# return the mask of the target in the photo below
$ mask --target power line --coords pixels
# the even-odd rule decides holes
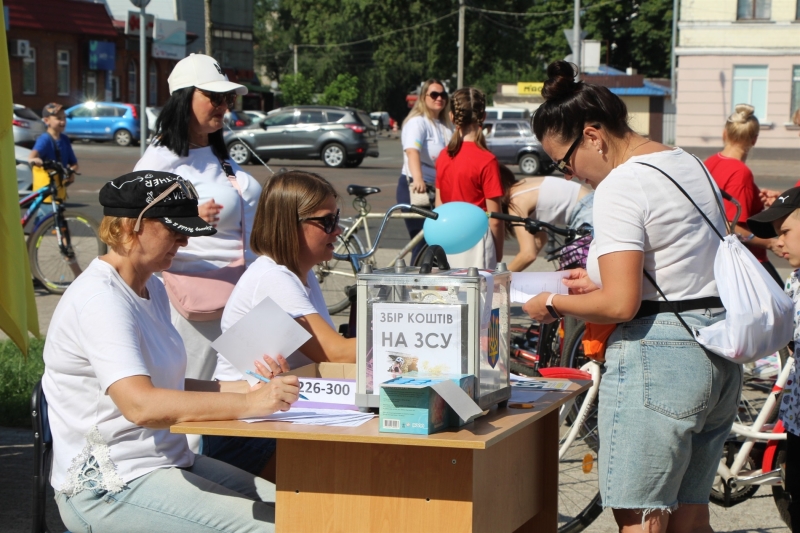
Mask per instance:
[[[466,9],[473,11],[484,13],[500,15],[522,17],[538,17],[550,15],[573,13],[574,10],[572,8],[561,10],[546,12],[511,12],[492,10],[470,6],[466,6]],[[582,10],[594,9],[606,5],[620,2],[622,0],[606,0],[596,4],[582,7]]]
[[[458,14],[458,9],[440,17],[426,22],[416,24],[411,26],[390,31],[380,35],[365,38],[360,40],[342,43],[322,44],[298,44],[297,48],[316,48],[339,47],[350,46],[367,42],[383,38],[394,34],[419,28],[424,26],[433,24]]]

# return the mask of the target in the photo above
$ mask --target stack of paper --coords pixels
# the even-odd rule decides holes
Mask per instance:
[[[250,423],[257,422],[268,421],[291,422],[296,424],[315,425],[321,425],[343,427],[356,427],[361,425],[375,417],[373,413],[365,413],[349,410],[323,409],[313,409],[293,408],[285,412],[277,412],[271,415],[265,417],[244,419],[243,421]]]

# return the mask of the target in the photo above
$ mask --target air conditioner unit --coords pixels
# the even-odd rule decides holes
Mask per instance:
[[[9,51],[13,57],[29,57],[31,48],[30,47],[30,42],[27,40],[18,39],[20,40],[11,40],[9,44]]]

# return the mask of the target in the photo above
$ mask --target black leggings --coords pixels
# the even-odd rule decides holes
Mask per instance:
[[[789,506],[789,512],[791,520],[793,533],[800,533],[800,436],[795,435],[787,432],[787,448],[785,480],[785,487],[791,498]]]
[[[406,175],[401,174],[398,181],[396,196],[397,203],[410,204],[410,196],[408,179]],[[413,239],[419,232],[423,230],[424,219],[418,218],[406,218],[404,221],[411,239]],[[416,258],[425,244],[424,239],[413,248],[410,263],[412,266]]]

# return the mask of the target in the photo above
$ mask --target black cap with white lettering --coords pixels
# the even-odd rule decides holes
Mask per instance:
[[[772,223],[782,218],[789,215],[797,209],[800,209],[800,187],[795,187],[782,193],[775,200],[769,208],[749,218],[747,221],[748,228],[759,238],[773,238],[778,236]]]
[[[217,230],[198,216],[198,195],[191,182],[175,174],[157,171],[143,170],[124,175],[105,184],[99,192],[99,201],[104,208],[103,215],[138,219],[143,218],[156,218],[171,230],[190,236],[207,236],[215,234]]]

